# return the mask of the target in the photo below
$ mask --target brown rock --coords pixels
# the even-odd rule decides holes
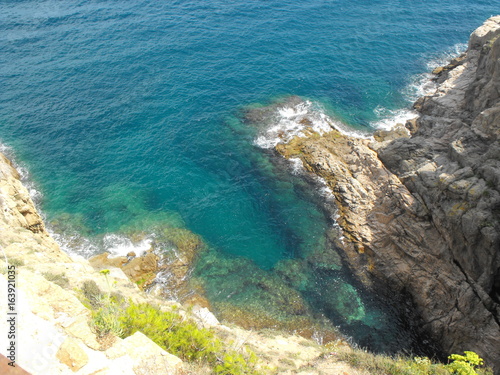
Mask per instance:
[[[417,119],[410,119],[412,120],[408,120],[405,124],[406,129],[407,128],[410,133],[410,135],[414,135],[418,129],[417,123]]]
[[[89,260],[90,264],[96,269],[99,270],[112,267],[120,268],[129,261],[127,257],[109,257],[110,254],[107,252],[91,257]]]
[[[153,274],[153,280],[158,270],[158,263],[159,257],[153,253],[147,253],[143,256],[134,258],[127,263],[122,266],[124,272],[132,281],[137,282],[142,278],[149,275]]]
[[[432,72],[432,74],[438,75],[438,73],[439,75],[442,71],[443,73],[444,67],[439,67],[435,68]]]
[[[30,375],[32,374],[26,371],[20,366],[16,363],[12,366],[8,364],[13,362],[12,361],[6,358],[4,355],[0,354],[0,374],[5,375]]]
[[[72,338],[67,338],[63,343],[59,349],[56,355],[59,360],[66,365],[74,372],[78,371],[80,369],[88,363],[88,356],[82,348],[77,340]]]
[[[374,132],[373,137],[374,137],[376,141],[380,142],[389,141],[400,138],[408,138],[409,136],[408,131],[403,124],[397,124],[393,129],[387,130],[378,130]]]
[[[413,107],[421,113],[411,128],[415,127],[411,138],[385,139],[389,135],[379,131],[374,136],[384,142],[372,151],[365,140],[353,139],[332,131],[320,137],[296,138],[275,148],[283,157],[300,157],[305,168],[326,180],[335,197],[339,217],[337,221],[344,234],[343,248],[354,271],[368,285],[381,281],[392,288],[396,295],[409,294],[422,321],[421,331],[430,334],[448,354],[471,350],[476,352],[500,374],[500,222],[500,145],[498,141],[500,97],[500,16],[492,18],[472,35],[467,55],[447,66],[435,94],[418,100]]]

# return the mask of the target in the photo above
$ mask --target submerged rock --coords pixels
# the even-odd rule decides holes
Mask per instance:
[[[130,252],[125,256],[114,256],[108,252],[101,253],[90,258],[89,262],[94,268],[100,270],[112,267],[120,268],[128,278],[142,289],[155,295],[168,299],[173,299],[183,302],[189,302],[205,306],[209,306],[203,291],[196,283],[192,283],[190,277],[196,259],[206,250],[206,246],[200,237],[185,228],[167,227],[157,227],[153,229],[155,234],[150,244],[150,248],[138,254]],[[136,244],[144,240],[146,234],[142,232],[131,232],[126,235],[135,239]]]

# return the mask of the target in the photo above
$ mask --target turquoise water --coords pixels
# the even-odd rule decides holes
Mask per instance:
[[[269,278],[300,294],[314,313],[322,313],[351,336],[378,337],[372,327],[398,326],[395,318],[372,305],[368,296],[360,297],[341,265],[321,274],[305,262],[329,246],[325,238],[333,223],[313,188],[285,168],[276,165],[270,152],[255,145],[257,130],[244,122],[244,113],[248,108],[264,106],[293,94],[313,101],[327,114],[355,128],[369,130],[379,121],[409,106],[419,75],[427,71],[429,63],[453,53],[486,18],[498,12],[498,1],[337,1],[315,0],[294,3],[278,1],[78,1],[0,1],[0,140],[13,149],[17,160],[26,166],[37,190],[41,192],[40,204],[49,221],[65,223],[58,230],[93,236],[153,228],[156,224],[185,227],[202,236],[212,250],[198,263],[197,276],[204,280],[208,297],[216,304],[221,299],[243,305],[250,302],[273,305],[250,278]],[[343,300],[356,301],[353,314],[338,308]],[[364,344],[392,350],[379,343],[389,340],[376,338],[363,340]],[[302,282],[285,278],[294,266],[303,277]],[[220,278],[235,281],[224,286],[212,271],[224,265]],[[81,248],[82,252],[95,252],[96,248]]]

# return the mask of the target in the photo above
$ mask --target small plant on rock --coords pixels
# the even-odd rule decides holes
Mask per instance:
[[[46,272],[41,274],[45,277],[45,279],[56,284],[63,288],[67,288],[69,285],[69,281],[65,274],[55,274],[50,272]]]
[[[91,328],[94,331],[98,338],[103,338],[110,334],[117,336],[121,336],[123,334],[123,330],[122,325],[118,318],[120,311],[119,307],[113,303],[109,303],[109,299],[103,296],[102,306],[96,311],[92,312]]]
[[[466,375],[477,375],[476,368],[479,366],[485,365],[483,359],[479,357],[479,355],[474,352],[470,351],[464,351],[465,355],[453,354],[448,357],[448,358],[453,361],[449,364],[447,366],[453,374]]]
[[[82,292],[85,299],[84,303],[88,303],[92,309],[98,309],[101,305],[103,295],[104,295],[94,280],[85,280],[82,286]]]

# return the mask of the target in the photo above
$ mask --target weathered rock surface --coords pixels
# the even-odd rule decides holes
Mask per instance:
[[[15,281],[16,289],[16,363],[19,367],[5,366],[3,360],[1,366],[10,373],[51,374],[129,374],[160,373],[177,374],[183,372],[183,364],[180,359],[163,351],[148,338],[136,334],[125,340],[117,339],[108,351],[115,351],[115,356],[107,355],[102,350],[102,346],[89,324],[90,312],[76,296],[85,280],[93,280],[104,290],[109,287],[104,277],[83,258],[72,258],[63,252],[47,232],[40,216],[34,206],[28,192],[19,180],[19,175],[5,156],[0,155],[0,314],[3,318],[0,323],[0,343],[2,353],[7,347],[7,267],[5,260],[16,267]],[[115,287],[125,298],[132,298],[138,302],[148,302],[149,298],[119,269],[113,268],[108,276]],[[144,354],[139,356],[132,353],[123,353],[123,347]],[[164,302],[165,306],[174,302]],[[142,353],[147,349],[150,354]]]
[[[500,147],[498,137],[500,133],[500,15],[490,19],[470,36],[468,52],[443,69],[435,70],[438,88],[434,94],[420,99],[415,105],[420,117],[406,125],[413,135],[409,138],[399,129],[393,134],[377,133],[376,140],[354,139],[333,131],[320,136],[298,137],[287,143],[276,146],[278,152],[288,158],[300,158],[305,168],[325,179],[336,198],[338,221],[344,237],[339,245],[344,249],[351,266],[367,285],[381,280],[400,295],[410,296],[424,324],[420,328],[435,339],[447,354],[467,350],[477,351],[500,374]]]
[[[184,228],[172,228],[159,228],[155,239],[148,250],[138,254],[131,252],[124,256],[113,256],[107,252],[96,255],[89,259],[90,264],[97,270],[106,269],[112,267],[120,268],[129,279],[138,285],[140,289],[161,298],[180,301],[181,303],[202,304],[206,307],[210,305],[208,300],[203,296],[204,292],[199,287],[195,290],[190,277],[196,260],[202,252],[206,250],[206,246],[199,236]],[[161,250],[168,247],[169,251]],[[136,233],[139,237],[142,233]]]
[[[500,241],[500,146],[498,138],[500,126],[500,16],[490,19],[471,35],[468,51],[460,64],[437,78],[443,81],[434,95],[424,98],[417,122],[417,131],[410,140],[397,140],[378,150],[379,157],[389,169],[399,177],[413,195],[422,202],[428,213],[430,222],[445,242],[445,256],[453,265],[453,275],[462,281],[450,283],[447,287],[456,305],[445,314],[433,314],[429,318],[448,318],[447,327],[432,327],[442,338],[442,342],[446,350],[464,350],[466,345],[476,349],[500,369]],[[447,295],[436,294],[435,298],[441,298]]]

